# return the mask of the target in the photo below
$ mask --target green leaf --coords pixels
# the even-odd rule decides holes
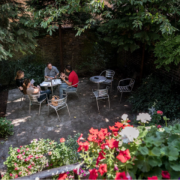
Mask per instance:
[[[138,150],[140,151],[142,155],[147,155],[149,152],[148,148],[145,146],[144,147],[140,147]]]
[[[161,158],[157,157],[150,157],[148,158],[148,162],[152,167],[159,166],[159,168],[162,164]]]
[[[160,153],[160,148],[156,147],[155,146],[152,150],[152,153],[156,156],[160,156],[161,152]]]
[[[175,162],[177,163],[170,164],[170,167],[175,171],[179,171],[180,173],[180,162]]]

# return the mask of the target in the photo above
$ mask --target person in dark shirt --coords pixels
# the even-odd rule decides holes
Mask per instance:
[[[16,79],[16,84],[21,92],[23,92],[23,88],[24,78],[24,72],[20,70],[18,70],[16,74],[15,81]]]

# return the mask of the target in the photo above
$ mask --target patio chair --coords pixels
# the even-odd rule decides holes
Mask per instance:
[[[68,86],[66,90],[66,96],[68,96],[68,94],[76,94],[79,99],[79,97],[77,91],[78,90],[78,86],[77,86],[76,91],[71,90],[70,87],[72,87],[78,85],[80,83],[78,82],[79,83],[72,85],[74,86]]]
[[[60,121],[60,118],[57,111],[66,107],[67,107],[67,109],[70,117],[69,107],[68,109],[67,100],[67,95],[65,98],[56,100],[53,100],[53,102],[58,102],[58,104],[59,105],[55,106],[52,104],[52,100],[49,100],[48,107],[48,116],[49,114],[49,107],[53,108],[56,112],[59,119]]]
[[[120,101],[121,103],[122,95],[125,91],[126,92],[131,92],[133,88],[135,81],[134,79],[130,78],[125,78],[127,79],[120,80],[117,87],[117,92],[118,94],[118,90],[121,94]],[[121,84],[126,84],[124,83],[128,82],[128,85],[123,85]]]
[[[30,95],[28,95],[30,101],[29,102],[29,115],[31,111],[31,105],[35,104],[33,105],[39,105],[39,114],[40,116],[41,108],[41,104],[46,100],[48,100],[47,95],[46,93],[42,94],[40,95],[44,95],[45,94],[46,96],[46,98],[42,99],[44,100],[38,101],[38,96],[39,98],[40,94]]]
[[[93,93],[96,99],[98,111],[99,111],[99,109],[98,100],[103,99],[108,99],[109,105],[109,109],[110,107],[110,101],[108,93],[108,88],[104,89],[100,89],[95,91],[93,91]]]
[[[116,73],[112,70],[105,70],[101,72],[100,76],[102,76],[105,72],[105,77],[107,78],[106,81],[105,81],[100,84],[106,84],[111,86],[111,90],[112,90],[112,86],[113,78],[115,74]]]

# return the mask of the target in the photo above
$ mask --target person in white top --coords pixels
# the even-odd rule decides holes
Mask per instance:
[[[46,93],[49,100],[49,95],[51,94],[51,90],[48,89],[44,91],[41,91],[41,90],[40,86],[34,87],[36,86],[31,86],[30,80],[29,79],[25,79],[23,85],[23,93],[26,94],[30,95],[35,94],[39,94],[38,101],[41,101],[46,98],[46,94],[45,96]],[[47,105],[47,101],[46,99],[46,103]]]

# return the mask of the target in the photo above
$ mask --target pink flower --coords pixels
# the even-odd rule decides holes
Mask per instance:
[[[117,165],[115,163],[114,168],[114,170],[117,171],[119,170]]]
[[[18,176],[18,174],[16,174],[15,177],[16,179]]]
[[[41,158],[44,156],[42,155],[38,156]]]
[[[49,167],[49,164],[47,162],[46,167]]]
[[[34,156],[36,157],[36,159],[40,158],[37,156],[39,155]]]
[[[18,170],[17,166],[14,170]]]
[[[19,147],[22,148],[22,146]]]
[[[120,152],[121,151],[117,148],[116,147],[116,151]]]
[[[25,152],[22,154],[25,155]]]
[[[18,165],[16,164],[18,163],[14,163],[14,166]]]
[[[48,155],[52,155],[52,152],[48,152]]]
[[[158,124],[157,128],[161,128],[163,126],[159,125]]]
[[[33,162],[30,164],[35,165],[35,163]]]
[[[23,174],[21,173],[23,172],[19,172],[19,175]]]
[[[26,148],[26,151],[29,151],[29,148]]]
[[[157,114],[163,115],[163,112],[159,110],[158,109]]]
[[[27,167],[30,169],[33,167],[31,165]]]
[[[17,151],[19,154],[21,150],[19,149],[17,149]]]
[[[10,172],[10,176],[12,177],[13,176]]]

